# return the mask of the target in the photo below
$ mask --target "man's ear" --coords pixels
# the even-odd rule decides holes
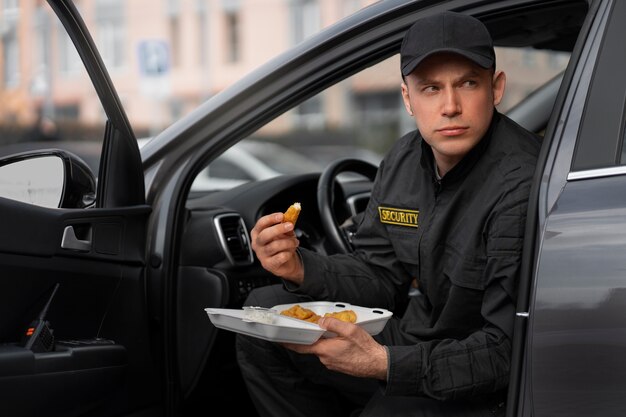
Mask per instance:
[[[411,107],[409,93],[408,87],[405,80],[405,82],[402,82],[401,86],[402,96],[406,111],[411,116],[413,116],[413,112]]]
[[[506,84],[506,74],[502,71],[495,71],[493,77],[492,86],[493,90],[493,94],[494,106],[497,106],[501,101],[504,95]]]

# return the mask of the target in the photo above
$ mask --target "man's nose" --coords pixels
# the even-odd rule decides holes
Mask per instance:
[[[449,88],[445,90],[443,101],[444,99],[443,105],[443,109],[442,111],[444,115],[448,117],[452,117],[457,115],[461,113],[461,106],[457,92],[453,88]]]

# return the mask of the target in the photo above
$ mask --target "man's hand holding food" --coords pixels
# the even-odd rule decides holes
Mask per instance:
[[[358,377],[374,378],[381,380],[385,380],[387,376],[387,353],[385,347],[377,342],[368,332],[358,325],[340,320],[332,317],[323,317],[318,320],[318,325],[328,331],[335,333],[336,337],[322,338],[310,345],[284,343],[283,346],[293,351],[303,354],[315,354],[328,369]]]

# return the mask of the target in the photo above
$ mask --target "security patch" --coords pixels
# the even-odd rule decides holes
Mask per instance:
[[[383,223],[396,225],[401,226],[418,228],[418,222],[419,210],[412,210],[379,206],[378,208],[380,220]]]

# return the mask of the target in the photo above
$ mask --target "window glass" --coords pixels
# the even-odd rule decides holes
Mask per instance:
[[[321,172],[326,165],[339,157],[356,157],[378,164],[385,153],[400,136],[415,128],[414,120],[405,112],[400,89],[399,56],[392,57],[360,72],[300,104],[263,127],[235,146],[246,148],[246,152],[260,163],[273,168],[274,174],[317,171]],[[497,66],[507,74],[507,87],[504,99],[497,109],[505,113],[555,75],[565,69],[569,59],[569,53],[552,53],[525,48],[497,48]],[[281,161],[301,161],[289,167],[282,166]],[[273,144],[282,150],[271,150],[267,144]],[[257,180],[263,178],[262,173],[251,176]],[[298,155],[285,158],[288,151]],[[276,157],[267,161],[265,153]],[[545,123],[551,115],[545,114]],[[201,191],[196,183],[195,191]],[[219,163],[219,157],[214,163]]]
[[[87,163],[96,176],[98,172],[105,122],[104,113],[98,97],[77,53],[66,32],[46,2],[37,2],[37,7],[22,7],[23,2],[2,2],[1,20],[9,23],[6,27],[10,35],[2,37],[3,47],[0,65],[4,73],[0,87],[0,157],[21,152],[45,148],[57,148],[72,152]]]

